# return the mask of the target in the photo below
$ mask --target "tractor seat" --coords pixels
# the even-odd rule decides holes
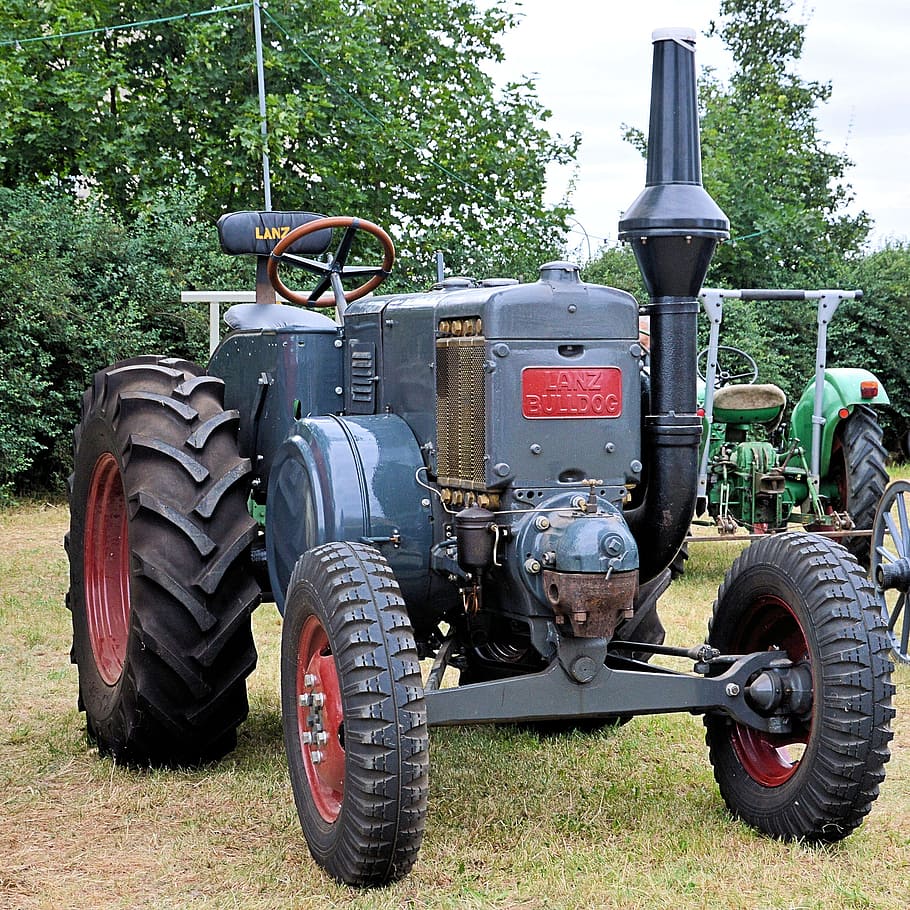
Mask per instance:
[[[321,313],[311,310],[286,304],[269,304],[248,303],[231,306],[224,315],[225,322],[234,330],[277,330],[286,328],[323,329],[337,330],[337,325],[333,320]]]
[[[779,421],[787,402],[785,393],[775,384],[742,384],[724,386],[716,391],[714,399],[713,416],[715,421],[730,424],[773,424]]]

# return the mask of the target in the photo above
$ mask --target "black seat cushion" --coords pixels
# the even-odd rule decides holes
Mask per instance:
[[[226,254],[268,256],[278,241],[293,229],[326,216],[304,212],[271,212],[243,211],[221,215],[217,223],[221,248]],[[293,244],[287,251],[299,254],[317,255],[326,252],[331,242],[333,229],[327,228],[306,236]]]

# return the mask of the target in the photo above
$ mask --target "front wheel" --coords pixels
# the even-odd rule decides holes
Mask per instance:
[[[416,859],[425,826],[428,782],[428,736],[419,661],[413,635],[397,583],[385,559],[374,547],[335,541],[312,549],[298,560],[290,580],[284,616],[281,649],[282,716],[290,776],[300,822],[313,859],[336,879],[352,885],[377,886],[399,879],[409,871]]]
[[[709,634],[709,643],[724,653],[741,654],[778,649],[811,674],[813,699],[803,714],[787,716],[790,731],[773,733],[750,728],[716,714],[705,718],[710,757],[721,793],[731,813],[773,837],[821,842],[840,840],[858,826],[876,798],[890,752],[893,685],[885,628],[869,584],[861,568],[844,548],[832,541],[802,533],[786,533],[756,541],[734,562],[719,590]]]

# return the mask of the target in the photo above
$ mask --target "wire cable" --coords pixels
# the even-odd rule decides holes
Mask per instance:
[[[22,38],[0,40],[0,47],[11,46],[19,46],[31,43],[59,40],[68,38],[110,33],[115,31],[135,29],[185,19],[201,17],[250,8],[253,4],[248,2],[227,6],[215,7],[205,10],[195,11],[159,18],[99,27],[68,32]]]

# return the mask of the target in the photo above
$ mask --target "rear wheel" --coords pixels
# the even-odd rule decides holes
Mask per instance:
[[[79,668],[79,707],[86,712],[87,729],[103,753],[130,764],[189,764],[221,757],[236,744],[236,730],[248,712],[245,679],[257,663],[249,619],[260,592],[246,572],[245,554],[257,530],[246,509],[248,461],[239,457],[236,444],[238,412],[223,410],[223,383],[184,361],[144,356],[100,371],[83,399],[82,417],[75,434],[74,472],[71,478],[71,525],[67,540],[70,562],[70,589],[67,599],[73,622],[72,658]]]
[[[349,884],[375,886],[399,879],[409,871],[416,859],[425,826],[428,780],[428,737],[419,662],[413,635],[397,583],[384,557],[372,547],[349,543],[328,543],[310,550],[299,559],[290,580],[283,624],[281,655],[282,716],[290,776],[300,822],[312,856],[332,877]]]
[[[877,796],[890,752],[892,705],[891,665],[883,622],[864,573],[846,551],[833,541],[800,533],[786,533],[756,541],[734,562],[719,590],[708,641],[724,653],[739,654],[778,649],[811,675],[813,700],[803,713],[787,715],[788,732],[767,732],[737,724],[720,715],[708,715],[705,720],[710,757],[721,793],[731,813],[773,837],[829,842],[843,838],[861,823]]]
[[[840,500],[836,507],[849,513],[857,529],[868,530],[872,528],[879,502],[889,481],[886,464],[887,453],[882,443],[882,430],[872,409],[859,404],[854,410],[835,430],[828,477],[835,482]],[[870,564],[869,538],[849,536],[842,539],[843,544],[866,569]]]

